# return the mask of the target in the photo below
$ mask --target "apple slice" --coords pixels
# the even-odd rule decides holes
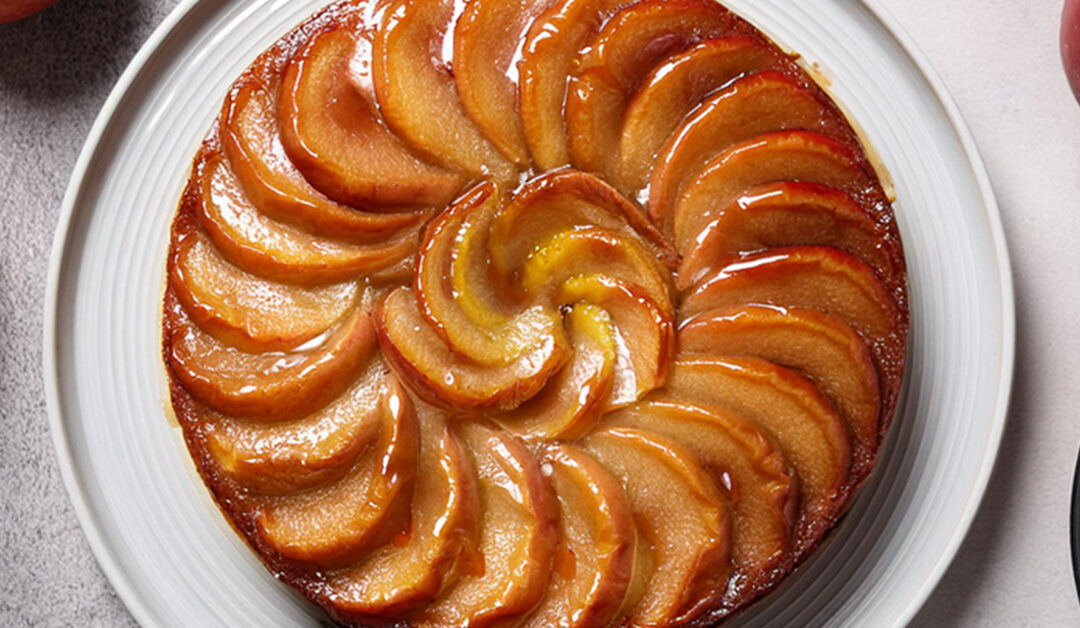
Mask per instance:
[[[414,148],[448,168],[463,170],[473,176],[492,176],[501,180],[509,180],[515,176],[515,169],[488,140],[467,115],[456,90],[449,59],[441,58],[439,51],[445,49],[445,40],[455,17],[455,0],[389,0],[374,40],[372,75],[380,110],[388,125]]]
[[[782,453],[775,449],[766,433],[751,421],[715,408],[683,402],[647,401],[606,417],[604,426],[632,428],[648,431],[676,442],[693,452],[714,475],[719,487],[730,495],[732,506],[731,556],[737,575],[725,600],[730,605],[771,582],[787,557],[793,524],[798,512],[798,480],[788,469]]]
[[[548,449],[544,460],[558,499],[561,515],[559,522],[562,542],[556,551],[555,566],[545,598],[524,625],[529,628],[545,628],[558,625],[568,628],[584,628],[609,625],[615,619],[627,596],[635,568],[635,556],[638,552],[636,527],[619,482],[596,461],[573,445],[559,444]]]
[[[408,396],[392,376],[388,376],[380,404],[381,424],[378,442],[361,456],[352,472],[339,482],[310,492],[269,499],[261,508],[256,522],[259,539],[267,547],[287,559],[321,568],[336,568],[350,564],[402,531],[409,521],[409,509],[416,477],[419,451],[419,427],[414,407]]]
[[[653,221],[669,234],[673,228],[674,210],[684,184],[700,172],[702,164],[730,146],[768,132],[793,129],[815,130],[835,138],[847,139],[852,133],[845,120],[823,96],[802,77],[777,71],[767,71],[744,77],[707,99],[689,115],[659,153],[650,180],[648,209]]]
[[[677,444],[647,431],[627,428],[608,428],[593,433],[582,441],[582,447],[619,480],[640,532],[653,549],[653,571],[641,598],[626,611],[630,625],[673,625],[690,621],[714,604],[725,588],[731,569],[729,558],[730,533],[726,501],[692,452]]]
[[[623,7],[633,4],[633,0],[558,0],[533,22],[524,41],[518,66],[519,105],[524,134],[537,169],[550,170],[569,164],[569,158],[564,113],[569,78],[573,72],[581,50],[585,48],[607,19]]]
[[[552,559],[558,539],[557,502],[536,458],[516,439],[498,430],[476,423],[461,424],[460,432],[473,456],[478,475],[482,512],[479,552],[461,579],[417,618],[417,626],[469,626],[476,627],[518,625],[544,596],[551,572]]]
[[[754,186],[737,200],[718,212],[717,216],[701,230],[683,260],[678,273],[678,284],[681,289],[688,288],[716,270],[739,259],[745,252],[796,245],[816,245],[836,247],[858,257],[875,269],[879,276],[887,280],[895,278],[902,267],[902,256],[895,243],[853,198],[841,191],[818,184],[789,181]]]
[[[565,111],[570,160],[575,167],[610,177],[614,174],[620,135],[627,104],[649,71],[671,54],[682,51],[701,40],[730,33],[737,27],[737,19],[719,3],[708,0],[641,0],[616,14],[606,23],[581,58],[576,74],[570,78]]]
[[[617,335],[610,316],[601,308],[585,303],[578,303],[566,314],[566,326],[573,352],[571,359],[547,384],[544,390],[516,410],[498,417],[499,423],[522,437],[553,440],[558,439],[575,439],[585,435],[594,425],[608,402],[614,381],[617,356]]]
[[[382,349],[395,368],[418,392],[434,403],[464,410],[496,409],[507,410],[515,408],[538,393],[549,379],[562,365],[567,354],[567,341],[560,326],[553,335],[540,338],[538,344],[512,363],[501,367],[485,367],[455,354],[428,324],[420,312],[414,293],[409,288],[401,288],[389,294],[378,308],[375,317]]]
[[[207,410],[206,446],[224,474],[239,484],[257,493],[281,495],[328,485],[342,478],[351,469],[361,453],[375,442],[379,434],[380,417],[378,401],[384,378],[384,364],[378,359],[372,361],[350,390],[322,410],[295,422],[267,424],[256,420],[228,417]]]
[[[277,95],[266,86],[266,77],[246,74],[232,89],[224,104],[220,135],[224,151],[246,195],[258,209],[272,218],[317,235],[357,242],[389,239],[402,230],[417,224],[431,212],[423,210],[393,213],[381,212],[381,207],[370,205],[362,210],[338,204],[313,188],[288,157],[283,146],[276,117]],[[275,87],[281,81],[274,80]]]
[[[689,113],[709,94],[723,87],[740,76],[787,67],[791,61],[776,48],[756,35],[732,35],[701,42],[683,53],[672,56],[652,70],[641,82],[641,87],[626,106],[617,154],[616,178],[620,189],[629,194],[645,187],[648,175],[657,154]]]
[[[552,4],[554,0],[470,0],[465,5],[455,27],[454,36],[453,69],[457,90],[465,110],[497,148],[520,168],[529,168],[531,160],[518,110],[517,93],[517,59],[527,31],[535,18]]]
[[[288,155],[302,173],[321,192],[337,202],[364,207],[372,205],[442,206],[452,198],[463,183],[463,176],[426,163],[413,155],[402,141],[383,124],[375,104],[364,97],[350,79],[350,62],[355,50],[371,54],[370,26],[343,19],[337,27],[315,36],[297,54],[285,71],[278,108],[282,142]]]
[[[597,305],[609,313],[614,323],[617,334],[614,383],[607,402],[607,409],[623,406],[638,400],[651,391],[663,386],[675,349],[675,335],[672,311],[660,307],[638,287],[615,278],[601,274],[587,274],[573,277],[559,287],[554,296],[554,303],[565,305],[584,302]]]
[[[771,249],[745,258],[727,266],[707,277],[686,294],[680,307],[680,316],[687,318],[708,310],[732,309],[743,304],[768,304],[784,307],[797,307],[818,310],[841,320],[859,332],[869,341],[894,335],[899,329],[898,311],[893,298],[871,268],[854,257],[836,248],[811,246],[799,246],[781,249]]]
[[[563,232],[585,227],[595,227],[639,237],[653,250],[654,256],[673,266],[677,257],[639,208],[606,183],[594,176],[573,170],[561,170],[540,176],[525,185],[495,218],[491,226],[491,262],[499,273],[507,277],[517,270],[535,249],[537,244]]]
[[[527,307],[526,296],[516,283],[506,281],[507,277],[494,270],[490,254],[492,225],[502,208],[503,198],[482,198],[495,195],[498,189],[494,184],[482,183],[477,192],[485,202],[474,211],[462,216],[456,237],[449,252],[449,282],[457,305],[467,318],[480,326],[491,327],[505,326],[512,315]]]
[[[271,220],[256,209],[243,194],[234,175],[219,155],[210,153],[196,166],[195,191],[185,195],[185,203],[192,203],[203,228],[224,258],[247,272],[278,282],[307,285],[341,282],[386,269],[413,253],[416,247],[415,235],[407,235],[384,243],[364,245],[335,241],[317,237],[285,224]]]
[[[434,329],[450,344],[459,350],[467,351],[470,345],[490,344],[500,341],[498,331],[505,326],[512,314],[505,307],[504,301],[517,301],[506,297],[512,286],[497,286],[507,290],[498,294],[487,272],[487,235],[493,215],[498,212],[500,203],[497,186],[485,180],[457,199],[427,226],[417,258],[417,271],[413,284],[422,312]]]
[[[359,623],[391,620],[430,602],[458,578],[466,558],[475,552],[479,537],[480,507],[476,476],[459,439],[436,413],[420,411],[421,449],[410,523],[406,531],[359,563],[328,577],[328,588],[335,592],[330,602],[334,616],[340,621]]]
[[[681,350],[693,354],[747,356],[759,357],[802,372],[815,382],[843,414],[855,443],[853,476],[860,479],[867,472],[877,449],[880,396],[878,376],[866,344],[855,331],[836,318],[812,310],[758,306],[749,306],[736,310],[706,312],[688,320],[680,329],[679,339]]]
[[[331,331],[323,341],[311,348],[304,347],[285,353],[250,354],[225,345],[195,327],[185,316],[181,316],[167,338],[167,357],[171,371],[197,401],[224,414],[268,422],[286,421],[300,418],[323,407],[346,390],[353,381],[358,371],[377,349],[376,338],[366,298]]]
[[[801,513],[790,543],[796,556],[803,556],[814,548],[840,515],[846,494],[850,460],[850,444],[844,420],[827,399],[804,377],[769,362],[755,358],[724,358],[681,359],[674,364],[665,390],[657,399],[708,406],[756,424],[773,438],[797,474],[801,496]]]
[[[788,180],[822,184],[856,195],[874,184],[855,157],[842,143],[821,134],[807,131],[783,131],[766,134],[731,146],[706,164],[700,174],[686,181],[673,211],[673,223],[676,245],[680,251],[688,250],[698,235],[717,213],[728,207],[748,190],[759,184]]]
[[[638,239],[602,229],[586,227],[573,231],[565,231],[556,235],[538,247],[521,268],[520,277],[522,286],[531,293],[538,295],[551,294],[570,279],[584,272],[602,274],[639,287],[642,293],[664,310],[670,310],[671,298],[670,274],[656,258]]]
[[[355,303],[359,292],[359,284],[353,282],[310,288],[304,288],[267,281],[245,272],[222,259],[189,217],[178,221],[169,263],[169,282],[178,299],[194,322],[203,330],[225,343],[249,352],[288,350],[312,339],[322,333],[348,312]]]
[[[511,311],[495,300],[508,301],[509,287],[493,282],[487,270],[487,256],[483,246],[486,242],[486,231],[499,202],[492,185],[483,184],[462,197],[429,225],[420,253],[414,288],[422,313],[435,331],[458,353],[480,364],[491,366],[503,366],[513,362],[532,349],[545,338],[558,333],[563,318],[553,308],[536,305]]]

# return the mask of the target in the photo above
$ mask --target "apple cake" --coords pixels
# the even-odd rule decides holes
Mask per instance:
[[[195,465],[225,516],[272,572],[346,625],[569,626],[718,624],[763,596],[799,566],[843,517],[855,491],[871,471],[898,400],[908,329],[905,264],[889,194],[851,123],[798,60],[715,0],[349,0],[326,7],[263,52],[234,84],[196,157],[172,227],[162,326],[172,405]]]

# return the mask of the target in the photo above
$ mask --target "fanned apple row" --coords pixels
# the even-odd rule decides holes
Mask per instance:
[[[720,621],[772,589],[821,543],[872,466],[900,390],[908,325],[903,256],[888,199],[855,134],[841,112],[788,55],[714,0],[349,0],[328,7],[265,52],[230,90],[217,123],[199,153],[173,229],[164,327],[174,406],[199,470],[227,514],[272,570],[343,622],[448,626],[657,626]]]

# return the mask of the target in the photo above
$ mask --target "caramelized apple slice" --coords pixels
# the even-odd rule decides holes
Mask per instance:
[[[652,401],[641,403],[605,418],[604,426],[636,428],[654,433],[676,442],[691,450],[706,467],[712,471],[720,487],[730,495],[732,508],[731,556],[738,575],[733,581],[736,585],[726,598],[733,603],[740,593],[757,590],[769,583],[784,561],[790,545],[792,525],[797,515],[798,503],[797,479],[787,468],[783,455],[773,447],[768,436],[755,424],[742,417],[709,407],[685,402]]]
[[[617,336],[611,318],[603,309],[586,303],[577,303],[566,315],[566,324],[573,354],[570,360],[547,384],[543,391],[515,410],[498,418],[499,423],[516,433],[528,438],[557,439],[575,439],[585,435],[594,425],[609,399],[614,381],[617,355]]]
[[[649,71],[671,54],[684,50],[700,40],[729,33],[735,26],[734,16],[718,3],[707,0],[642,0],[621,11],[608,21],[583,55],[577,72],[570,80],[565,110],[571,164],[580,169],[612,176],[618,150],[619,138],[627,103]]]
[[[456,238],[450,251],[449,280],[457,305],[465,316],[479,325],[489,327],[505,326],[513,314],[521,311],[526,305],[520,287],[506,280],[506,276],[494,271],[490,256],[492,223],[501,210],[500,203],[486,200],[482,206],[462,217]],[[494,185],[481,184],[479,195],[494,194],[496,190]]]
[[[416,476],[419,450],[419,427],[414,408],[408,396],[392,376],[388,376],[386,390],[380,402],[381,424],[378,442],[361,456],[352,472],[336,484],[312,491],[269,500],[262,508],[257,519],[258,533],[261,541],[285,558],[324,568],[340,567],[352,563],[366,553],[388,541],[407,525]]]
[[[850,445],[844,421],[831,404],[809,381],[793,372],[766,361],[754,358],[711,358],[679,361],[673,366],[666,388],[659,398],[680,403],[686,402],[713,407],[756,424],[773,437],[797,473],[801,494],[801,514],[792,539],[792,548],[800,556],[812,550],[839,516],[844,501],[850,463]]]
[[[634,0],[558,0],[535,20],[529,30],[523,46],[519,66],[519,105],[525,137],[535,164],[539,170],[550,170],[569,163],[566,130],[563,117],[569,79],[580,52],[598,32],[604,21],[624,6],[632,4]]]
[[[822,184],[850,193],[858,193],[869,183],[869,179],[850,151],[837,141],[818,133],[803,131],[783,131],[763,135],[729,147],[705,165],[700,174],[686,181],[674,209],[673,222],[676,244],[680,251],[686,251],[710,220],[755,185],[783,180],[793,180]]]
[[[673,212],[684,183],[699,173],[702,164],[733,144],[773,131],[793,129],[813,130],[837,138],[848,138],[852,133],[843,118],[817,92],[794,75],[771,71],[741,78],[728,87],[707,99],[685,120],[659,153],[650,178],[648,209],[655,223],[669,233],[672,228]]]
[[[329,577],[329,588],[335,592],[331,603],[334,615],[340,620],[358,623],[390,620],[431,601],[460,575],[461,566],[476,549],[479,533],[480,507],[475,473],[458,438],[447,426],[444,419],[429,411],[420,415],[421,449],[410,523],[403,533],[359,563]]]
[[[514,168],[487,139],[467,115],[455,87],[449,61],[439,57],[456,11],[454,0],[389,0],[374,41],[373,60],[373,81],[380,109],[389,126],[415,148],[448,168],[461,169],[475,176],[491,175],[499,179],[510,179],[514,174]]]
[[[558,540],[557,503],[537,461],[519,441],[504,433],[475,423],[461,425],[461,431],[478,471],[482,513],[479,553],[463,577],[442,596],[424,611],[417,622],[419,626],[435,626],[464,625],[478,627],[501,625],[517,625],[541,599],[548,584],[553,553]]]
[[[317,237],[282,223],[275,222],[258,211],[243,195],[234,176],[220,156],[211,154],[197,166],[201,196],[195,197],[200,222],[214,244],[228,261],[251,273],[274,281],[307,285],[338,282],[386,269],[414,252],[416,247],[415,236],[404,236],[381,244],[363,245],[340,242]]]
[[[185,320],[178,321],[168,339],[168,359],[172,372],[196,400],[224,414],[269,422],[294,420],[318,410],[345,391],[352,382],[358,370],[372,355],[377,347],[369,306],[363,301],[320,343],[312,348],[302,348],[286,353],[251,354],[223,345]]]
[[[177,224],[184,231],[176,237],[169,265],[170,285],[187,312],[199,327],[214,337],[242,350],[254,352],[291,349],[318,336],[343,316],[355,303],[359,288],[357,282],[352,282],[313,288],[304,288],[266,281],[243,271],[222,259],[190,221]]]
[[[686,295],[680,308],[680,316],[687,317],[712,309],[732,309],[743,304],[769,304],[784,307],[798,307],[817,310],[842,320],[868,339],[881,338],[895,334],[898,328],[897,308],[891,296],[870,267],[848,254],[836,248],[804,246],[770,250],[751,256],[730,265],[707,277]]]
[[[613,188],[594,176],[572,170],[564,170],[544,175],[527,183],[496,217],[491,226],[491,262],[503,276],[508,276],[516,270],[535,249],[537,242],[542,242],[562,232],[585,227],[595,227],[639,237],[653,249],[656,257],[669,264],[673,264],[676,258],[661,236],[638,208]]]
[[[840,191],[819,184],[785,181],[755,187],[717,214],[716,218],[701,230],[683,260],[678,273],[678,286],[684,290],[716,270],[738,260],[744,252],[795,245],[818,245],[835,247],[854,255],[870,265],[883,278],[893,278],[897,273],[899,253],[891,240],[884,240],[882,230],[867,213],[852,197]]]
[[[431,401],[460,409],[512,409],[536,395],[550,377],[562,364],[567,351],[565,335],[560,326],[553,335],[540,338],[537,344],[511,364],[500,367],[484,367],[455,354],[431,328],[421,314],[415,297],[411,289],[401,288],[388,295],[376,312],[376,322],[383,351],[394,366],[410,384]]]
[[[384,126],[373,102],[367,100],[349,79],[351,57],[357,48],[370,54],[370,27],[347,19],[337,27],[315,36],[300,50],[285,71],[278,108],[282,142],[288,155],[302,173],[320,192],[339,202],[363,207],[373,205],[419,205],[441,206],[452,198],[463,182],[461,175],[437,168],[415,157],[397,136]]]
[[[877,448],[880,399],[877,374],[866,344],[855,331],[837,319],[813,310],[756,306],[750,306],[734,311],[710,311],[688,320],[679,332],[680,348],[689,353],[716,355],[739,355],[760,357],[804,373],[814,381],[844,415],[855,443],[854,476],[861,478],[870,465]]]
[[[416,224],[426,216],[428,212],[375,213],[377,206],[360,210],[338,204],[313,188],[285,153],[275,116],[276,96],[258,77],[246,75],[233,89],[226,100],[222,115],[221,140],[226,155],[246,195],[258,209],[272,218],[318,235],[359,242],[389,238],[401,230]]]
[[[544,600],[524,625],[533,628],[545,628],[556,625],[571,628],[584,628],[609,625],[615,618],[627,595],[634,572],[637,549],[637,535],[633,518],[618,481],[591,457],[572,445],[563,444],[550,447],[545,458],[560,507],[559,525],[562,543],[556,551],[555,566]]]
[[[453,68],[457,90],[465,110],[496,147],[520,168],[530,167],[531,159],[518,113],[517,90],[517,56],[528,28],[536,17],[552,4],[554,0],[470,0],[465,6],[455,26]]]
[[[384,366],[381,360],[373,360],[349,391],[323,409],[310,416],[295,422],[270,424],[212,413],[208,416],[206,440],[207,446],[223,473],[236,482],[254,491],[265,494],[285,494],[327,485],[342,478],[353,466],[362,451],[374,443],[379,433],[380,418],[378,403],[384,377]]]
[[[640,532],[653,548],[653,572],[642,596],[627,612],[631,625],[672,625],[690,621],[713,604],[723,591],[730,573],[729,552],[730,534],[726,501],[692,453],[681,446],[649,432],[628,428],[609,428],[591,434],[582,443],[583,449],[594,457],[620,481]]]
[[[680,54],[674,55],[652,70],[641,82],[641,87],[627,104],[617,154],[616,180],[623,191],[630,193],[643,188],[656,155],[686,117],[707,95],[743,75],[785,67],[786,58],[781,52],[757,36],[733,35],[702,42]]]
[[[669,310],[671,301],[669,275],[664,267],[638,239],[597,228],[583,228],[573,231],[565,231],[553,237],[537,248],[522,267],[520,275],[522,287],[536,295],[551,293],[573,277],[585,271],[605,275],[639,287],[646,296],[665,310]]]
[[[661,308],[638,287],[603,274],[590,274],[573,277],[561,286],[554,295],[555,303],[562,305],[584,302],[594,304],[606,310],[611,316],[618,334],[614,383],[607,405],[609,409],[637,401],[653,390],[663,386],[675,348],[675,336],[672,311]]]
[[[515,313],[506,313],[495,301],[494,288],[487,274],[486,255],[481,250],[486,238],[484,234],[493,213],[498,210],[498,198],[492,192],[494,186],[482,185],[460,199],[430,225],[420,252],[415,290],[422,313],[438,334],[458,353],[481,364],[497,366],[511,363],[536,346],[540,339],[556,334],[562,323],[561,315],[551,308],[540,306],[521,308]]]

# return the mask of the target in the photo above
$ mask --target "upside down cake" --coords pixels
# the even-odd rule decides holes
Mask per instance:
[[[908,330],[904,259],[890,201],[851,123],[794,58],[714,0],[348,0],[323,9],[272,46],[235,82],[193,165],[172,229],[162,330],[172,403],[199,472],[226,516],[271,571],[345,624],[437,626],[659,626],[720,623],[773,589],[819,546],[870,471],[897,404]]]

